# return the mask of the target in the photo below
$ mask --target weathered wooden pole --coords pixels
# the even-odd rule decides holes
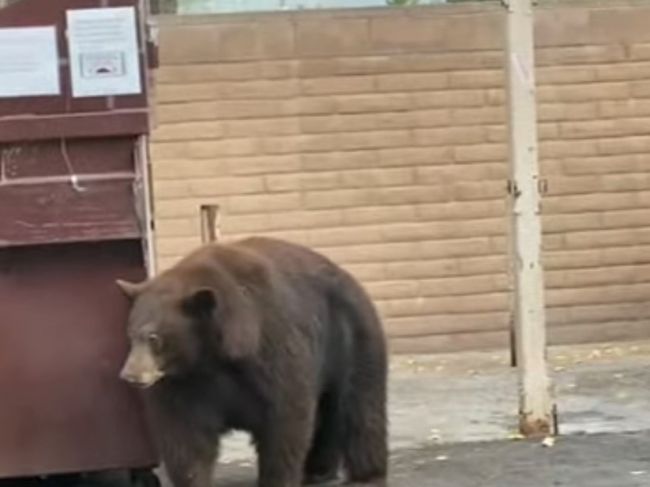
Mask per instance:
[[[202,241],[204,244],[217,241],[220,239],[220,227],[219,223],[220,215],[219,211],[220,209],[218,205],[202,205],[200,208],[201,232]]]
[[[525,436],[532,437],[556,434],[555,410],[546,358],[546,331],[543,270],[541,263],[542,234],[540,212],[540,191],[535,82],[533,6],[531,0],[507,0],[507,58],[510,164],[509,190],[511,205],[511,269],[514,280],[514,332],[517,366],[519,371],[520,401],[520,432]]]

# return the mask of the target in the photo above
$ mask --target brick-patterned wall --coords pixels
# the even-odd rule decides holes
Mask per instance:
[[[504,17],[500,6],[462,6],[398,9],[161,19],[161,68],[158,74],[158,122],[153,149],[158,245],[161,266],[166,267],[199,243],[199,204],[221,204],[225,238],[264,233],[303,242],[328,254],[363,280],[380,306],[395,351],[433,351],[505,345],[508,325],[508,288],[506,252],[506,141],[502,42]],[[545,256],[551,338],[555,343],[650,336],[650,4],[610,6],[606,7],[566,6],[540,9],[537,21],[540,138],[544,177],[549,181],[544,201]]]

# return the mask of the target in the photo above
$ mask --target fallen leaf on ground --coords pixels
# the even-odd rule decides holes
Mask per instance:
[[[555,444],[555,438],[553,437],[547,437],[542,441],[542,445],[545,447],[550,448],[554,446]]]

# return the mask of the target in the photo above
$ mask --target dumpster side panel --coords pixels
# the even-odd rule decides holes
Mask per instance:
[[[146,429],[140,397],[117,377],[127,351],[125,327],[129,304],[113,283],[119,276],[135,280],[144,278],[140,241],[122,241],[10,248],[0,250],[0,388],[0,477],[78,471],[148,465],[155,456]]]
[[[138,11],[137,28],[142,79],[150,82],[145,25],[145,0],[22,0],[0,10],[0,27],[56,26],[61,86],[61,96],[32,96],[0,99],[0,478],[110,469],[149,468],[157,462],[138,395],[117,376],[127,352],[126,322],[129,304],[114,283],[116,278],[144,279],[151,256],[142,254],[154,231],[144,198],[149,182],[145,177],[146,153],[141,146],[150,128],[148,86],[145,81],[141,94],[75,98],[71,92],[70,61],[66,38],[66,10],[126,6]]]

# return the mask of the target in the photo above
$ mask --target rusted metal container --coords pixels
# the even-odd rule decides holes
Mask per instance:
[[[143,279],[153,266],[147,148],[147,136],[150,124],[148,82],[153,57],[145,21],[146,5],[138,0],[22,0],[0,10],[0,29],[55,26],[61,93],[42,96],[0,96],[0,479],[49,474],[154,468],[158,461],[145,422],[140,398],[117,375],[128,350],[125,329],[128,304],[113,282],[117,278]],[[132,94],[74,97],[72,92],[66,18],[68,10],[125,7],[134,9],[141,91]]]

